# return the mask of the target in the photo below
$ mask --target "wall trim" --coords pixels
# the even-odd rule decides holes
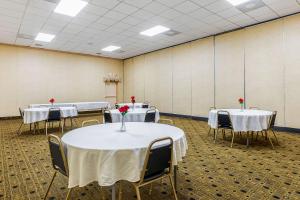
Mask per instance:
[[[208,120],[208,118],[206,117],[193,116],[189,115],[176,114],[172,113],[168,113],[160,112],[160,115],[165,116],[177,117],[182,118],[186,118],[196,120],[203,121],[207,122]],[[283,127],[275,126],[275,130],[278,131],[284,132],[295,133],[300,134],[300,128]]]

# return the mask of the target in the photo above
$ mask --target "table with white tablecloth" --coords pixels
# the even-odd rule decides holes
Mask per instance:
[[[120,107],[127,105],[128,106],[131,108],[134,108],[132,107],[137,108],[142,108],[143,105],[148,105],[150,104],[142,103],[133,103],[135,104],[129,103],[118,103],[117,105]]]
[[[150,109],[144,108],[136,108],[132,109],[129,109],[125,117],[124,121],[127,122],[144,122],[146,114],[146,112]],[[117,122],[121,122],[122,120],[122,116],[118,109],[112,109],[114,110],[110,110],[112,117],[112,121],[113,123]],[[159,112],[156,108],[155,121],[156,122],[158,122],[160,117]]]
[[[67,148],[67,155],[69,170],[69,188],[78,186],[82,187],[96,180],[100,186],[109,186],[113,185],[120,180],[125,180],[133,182],[140,180],[141,173],[149,144],[156,139],[166,137],[171,137],[174,141],[174,155],[173,164],[177,165],[186,154],[188,147],[184,131],[176,127],[164,124],[152,123],[126,122],[126,132],[120,132],[121,123],[110,123],[85,127],[73,130],[65,134],[62,138],[62,142]]]
[[[54,103],[53,105],[51,104],[32,104],[28,106],[31,108],[48,107],[69,107],[74,106],[76,107],[78,111],[87,111],[100,110],[105,109],[110,107],[110,103],[108,102],[76,102],[72,103]]]
[[[210,111],[209,114],[208,124],[213,128],[217,128],[218,124],[218,121],[217,112],[221,110],[228,111],[230,115],[234,131],[238,132],[259,131],[265,130],[268,128],[268,124],[272,115],[271,111],[258,110],[246,109],[245,110],[239,109],[216,109]]]
[[[48,118],[49,110],[51,108],[45,107],[37,107],[35,108],[28,108],[24,109],[24,116],[23,120],[25,124],[33,123],[43,121],[47,119]],[[78,115],[77,109],[74,107],[60,107],[61,115],[62,118],[74,117]]]

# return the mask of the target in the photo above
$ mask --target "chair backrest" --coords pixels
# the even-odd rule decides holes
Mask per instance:
[[[249,109],[254,110],[260,110],[260,108],[258,107],[249,107]]]
[[[57,121],[61,120],[61,110],[58,108],[50,108],[49,111],[47,121]]]
[[[149,104],[142,104],[142,108],[149,108]]]
[[[273,111],[272,115],[270,119],[268,128],[271,129],[269,128],[274,128],[277,114],[277,111]]]
[[[146,182],[157,178],[163,175],[168,174],[172,172],[173,162],[173,139],[169,137],[164,138],[158,139],[154,141],[149,145],[144,163],[143,169],[141,173],[141,176],[140,183]],[[162,142],[169,142],[165,144],[158,144]]]
[[[24,111],[20,108],[19,107],[19,112],[22,119],[24,118]]]
[[[112,123],[112,119],[111,112],[108,110],[104,110],[104,119],[105,123]]]
[[[227,128],[231,129],[233,128],[230,116],[230,113],[227,111],[220,110],[217,112],[218,128]]]
[[[100,121],[95,119],[91,119],[93,120],[89,120],[83,121],[81,126],[83,127],[88,125],[95,124],[100,124]]]
[[[118,109],[120,107],[119,104],[115,104],[115,109]]]
[[[49,134],[48,136],[48,140],[50,152],[53,168],[63,174],[63,175],[68,176],[69,174],[68,168],[68,164],[66,158],[66,153],[64,150],[64,148],[61,141],[59,137],[52,134]]]
[[[156,109],[149,109],[151,110],[147,110],[145,116],[145,118],[144,122],[155,122],[156,113]]]

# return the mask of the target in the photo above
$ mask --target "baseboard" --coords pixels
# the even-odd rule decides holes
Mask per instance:
[[[201,117],[188,115],[176,114],[172,113],[168,113],[160,112],[160,115],[165,116],[177,117],[184,118],[189,118],[195,120],[203,121],[207,122],[208,120],[208,118],[206,117]],[[295,133],[300,134],[300,128],[283,127],[276,126],[275,125],[274,130],[284,132]]]

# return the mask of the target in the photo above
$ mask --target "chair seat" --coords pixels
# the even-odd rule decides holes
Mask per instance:
[[[163,172],[156,172],[158,173],[148,175],[144,177],[144,181],[147,181],[145,182],[153,180],[162,176],[166,174],[165,171],[161,171]]]

